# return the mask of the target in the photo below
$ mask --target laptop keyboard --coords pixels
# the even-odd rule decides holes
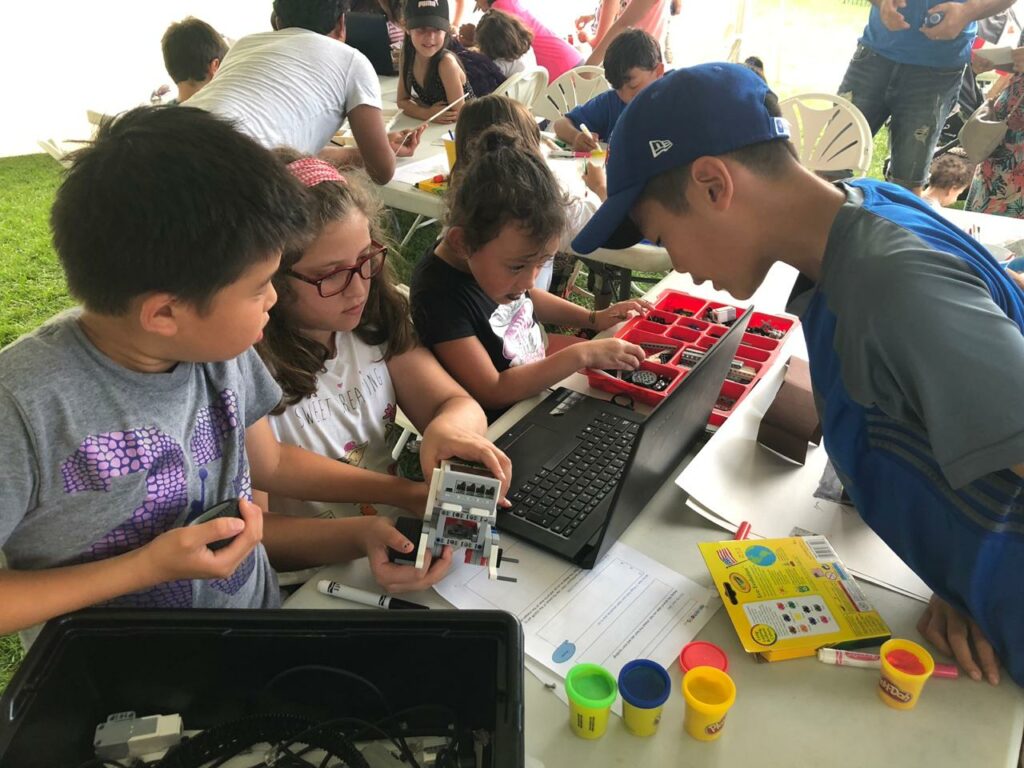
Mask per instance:
[[[554,457],[535,475],[509,495],[512,507],[505,511],[568,539],[601,502],[618,484],[640,424],[602,412],[575,436],[580,441]]]

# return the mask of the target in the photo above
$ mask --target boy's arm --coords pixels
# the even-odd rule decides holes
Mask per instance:
[[[192,527],[178,528],[163,533],[142,547],[118,556],[84,564],[31,571],[0,569],[0,634],[21,630],[63,614],[178,579],[229,578],[262,538],[262,511],[244,500],[240,502],[242,519],[220,519]],[[230,544],[216,551],[209,549],[206,544],[234,536]]]
[[[499,373],[479,339],[474,336],[436,344],[433,351],[445,367],[481,405],[489,409],[506,407],[541,392],[582,368],[636,368],[643,359],[643,349],[618,339],[605,339],[574,344],[538,361],[512,367]]]
[[[384,125],[382,110],[373,106],[363,104],[353,108],[348,114],[348,120],[361,157],[362,164],[370,178],[378,184],[385,184],[391,180],[396,166],[396,157]]]
[[[590,152],[598,148],[598,141],[601,136],[600,131],[595,131],[588,121],[593,117],[594,110],[589,107],[594,99],[578,106],[554,123],[556,135],[563,141],[572,146],[575,151],[584,152]],[[588,136],[579,129],[580,125],[586,125],[592,135]]]
[[[427,493],[426,485],[352,466],[315,453],[294,445],[279,442],[273,433],[266,416],[246,429],[246,450],[249,458],[253,487],[278,495],[310,501],[383,503],[416,512],[422,511]]]

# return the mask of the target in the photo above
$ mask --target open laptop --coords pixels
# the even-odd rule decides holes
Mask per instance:
[[[511,459],[515,475],[508,497],[514,506],[501,512],[498,525],[502,530],[590,569],[623,532],[675,470],[704,430],[752,313],[748,308],[655,410],[647,417],[610,402],[559,387],[495,442]]]
[[[352,12],[347,12],[345,16],[346,36],[345,43],[363,53],[369,60],[378,75],[389,76],[398,74],[393,63],[390,39],[387,26],[387,19],[383,14]]]

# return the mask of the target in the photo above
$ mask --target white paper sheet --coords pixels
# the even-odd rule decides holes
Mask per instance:
[[[577,663],[588,662],[602,665],[616,677],[624,664],[636,658],[649,658],[669,667],[684,644],[692,640],[722,604],[716,594],[618,541],[592,570],[581,569],[527,544],[505,538],[505,555],[521,562],[502,566],[502,574],[518,578],[516,583],[488,580],[486,569],[459,563],[434,590],[459,609],[501,609],[515,614],[523,624],[526,654],[541,668],[535,671],[543,681],[563,680],[566,672]],[[620,712],[618,703],[612,711]]]
[[[785,349],[780,352],[779,361],[677,478],[675,483],[691,497],[688,506],[716,524],[733,531],[744,520],[751,523],[752,536],[770,538],[789,536],[795,527],[826,536],[845,563],[859,577],[924,602],[932,592],[864,522],[853,507],[813,497],[828,459],[823,445],[809,447],[806,463],[801,467],[759,446],[756,441],[760,421],[785,377],[783,364],[792,354],[807,358],[801,334],[793,334]]]
[[[448,175],[449,171],[447,157],[443,152],[422,158],[399,159],[396,165],[396,170],[393,178],[394,182],[406,183],[411,185],[431,178],[436,175]]]

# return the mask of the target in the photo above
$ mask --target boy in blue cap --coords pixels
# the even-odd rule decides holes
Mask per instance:
[[[918,629],[942,651],[954,654],[972,678],[998,682],[1000,660],[1018,684],[1024,684],[1024,607],[1017,585],[1024,552],[1024,400],[1018,383],[1024,378],[1024,295],[983,248],[902,187],[868,179],[830,185],[799,165],[775,97],[760,78],[744,66],[709,64],[674,71],[646,89],[624,111],[610,145],[607,200],[572,245],[584,255],[599,247],[627,247],[644,237],[667,248],[675,268],[742,298],[750,297],[777,260],[801,271],[791,310],[800,313],[808,348],[813,385],[828,454],[862,517],[935,592]]]

